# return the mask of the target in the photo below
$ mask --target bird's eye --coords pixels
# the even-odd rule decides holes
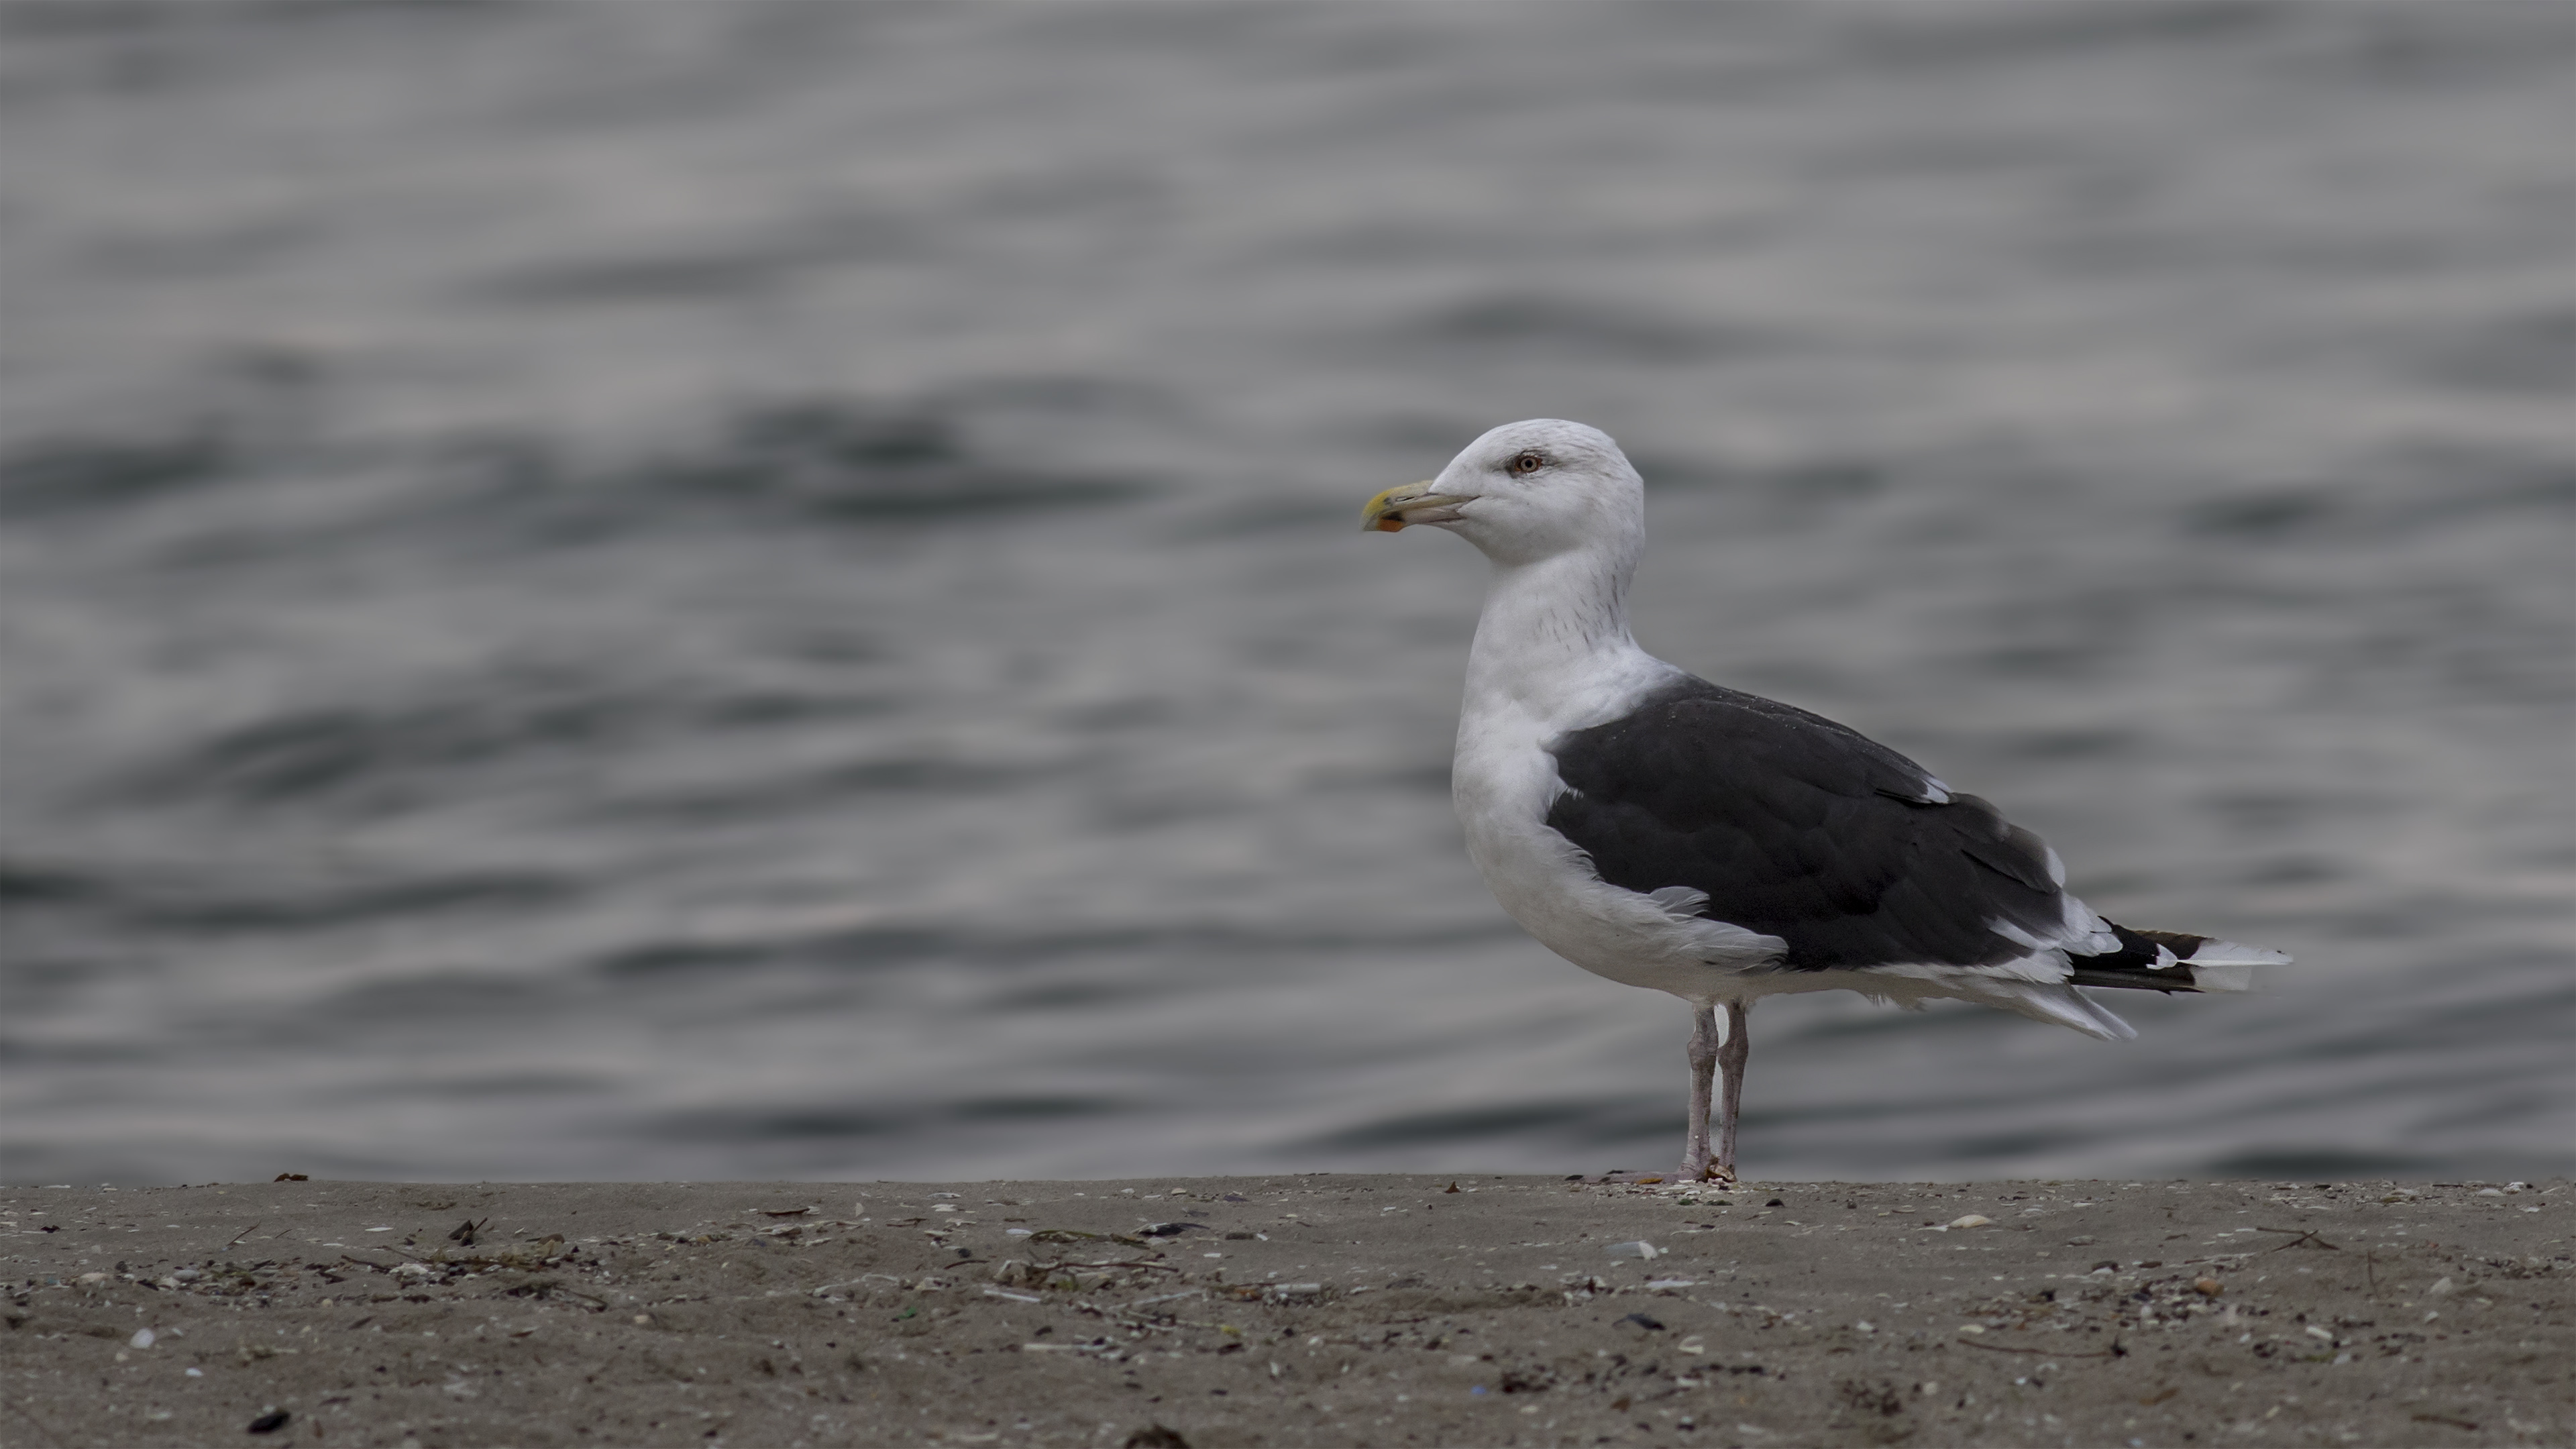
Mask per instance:
[[[1547,460],[1542,453],[1532,450],[1519,453],[1510,461],[1509,470],[1516,475],[1528,475],[1534,473],[1544,466]]]

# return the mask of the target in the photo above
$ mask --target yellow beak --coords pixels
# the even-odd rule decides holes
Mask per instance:
[[[1468,496],[1433,493],[1433,482],[1425,481],[1384,490],[1370,499],[1363,508],[1362,531],[1396,532],[1409,524],[1454,521],[1460,517],[1456,507],[1470,500]]]

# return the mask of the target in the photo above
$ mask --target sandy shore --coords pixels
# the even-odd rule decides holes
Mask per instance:
[[[1099,1446],[1440,1444],[2564,1444],[2576,1441],[2570,1190],[2566,1186],[2041,1182],[1964,1185],[1759,1184],[1729,1192],[1518,1178],[1323,1176],[1077,1183],[408,1185],[317,1181],[140,1189],[0,1188],[7,1254],[6,1442],[14,1445],[329,1444],[389,1446],[1022,1443]]]

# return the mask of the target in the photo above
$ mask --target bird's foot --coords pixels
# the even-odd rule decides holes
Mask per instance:
[[[1707,1184],[1723,1188],[1734,1188],[1738,1182],[1735,1171],[1710,1164],[1698,1169],[1687,1166],[1668,1172],[1644,1172],[1616,1169],[1597,1174],[1572,1176],[1567,1179],[1590,1185],[1614,1185]]]

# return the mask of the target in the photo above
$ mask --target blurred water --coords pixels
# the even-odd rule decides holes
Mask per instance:
[[[1664,1164],[1681,1129],[1683,1008],[1562,965],[1507,926],[1463,861],[1444,793],[1448,741],[1482,565],[1455,539],[1354,533],[1355,505],[1503,419],[1568,415],[1617,433],[1654,485],[1640,637],[1677,662],[1875,732],[2053,839],[2089,900],[2131,923],[2220,931],[2298,954],[2262,996],[2120,1003],[2144,1038],[2118,1047],[1967,1008],[1904,1016],[1840,998],[1763,1005],[1743,1150],[1756,1175],[2538,1174],[2571,1161],[2571,384],[2576,382],[2567,6],[2103,4],[1679,7],[17,4],[0,13],[0,953],[8,1178],[1042,1176],[1372,1168],[1591,1169]]]

